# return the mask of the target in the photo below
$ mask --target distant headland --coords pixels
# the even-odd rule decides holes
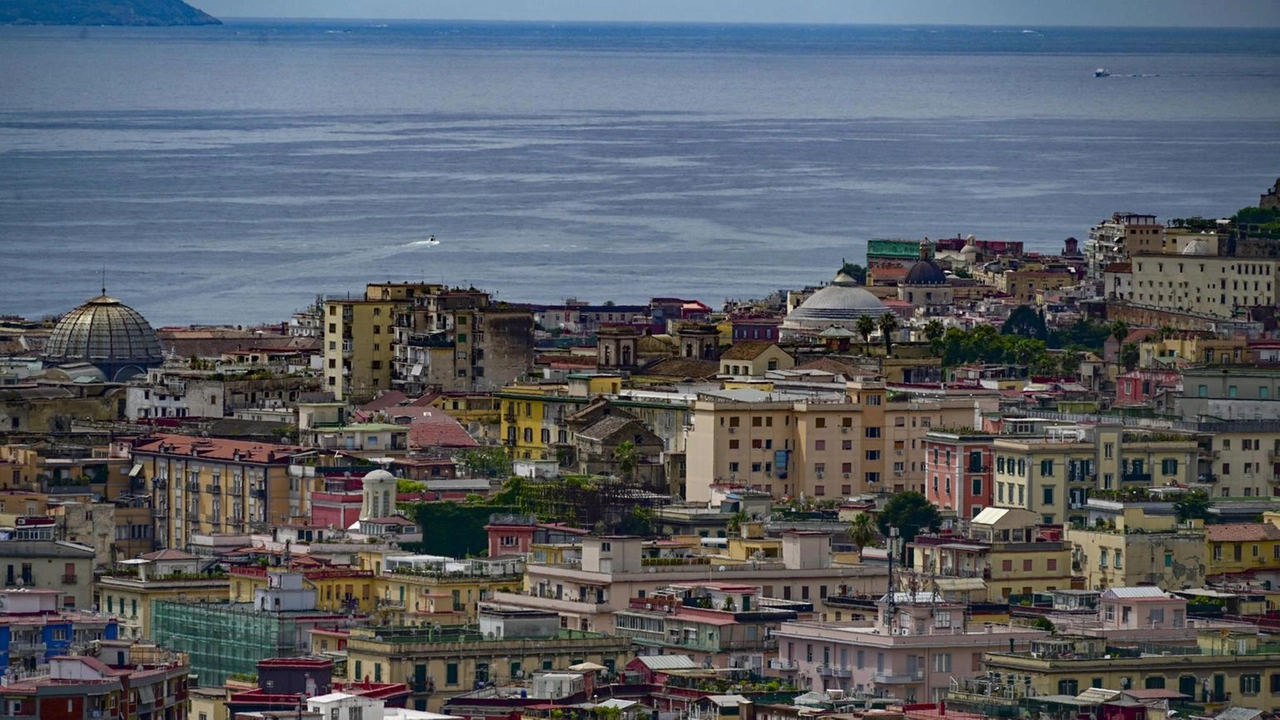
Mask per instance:
[[[15,25],[131,26],[181,26],[222,24],[219,20],[180,0],[0,0],[0,24]]]

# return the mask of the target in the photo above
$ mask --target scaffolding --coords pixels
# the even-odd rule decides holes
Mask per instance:
[[[305,639],[296,620],[287,613],[257,611],[249,603],[200,603],[158,600],[153,604],[152,633],[157,644],[168,649],[185,653],[189,656],[191,673],[198,676],[200,685],[212,687],[221,686],[232,676],[251,677],[257,675],[257,664],[260,660],[278,657],[291,657],[305,654],[306,649],[300,646]]]

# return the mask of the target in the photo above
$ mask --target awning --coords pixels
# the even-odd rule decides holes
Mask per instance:
[[[139,463],[133,466],[127,475],[131,478],[137,477],[141,473],[143,469],[143,464]]]
[[[422,375],[424,368],[423,364],[415,364],[410,372],[411,376],[418,376]]]
[[[152,685],[142,685],[137,688],[140,703],[144,704],[155,703],[155,696]]]
[[[938,589],[944,591],[972,591],[983,590],[986,586],[984,581],[980,578],[947,578],[935,578]]]

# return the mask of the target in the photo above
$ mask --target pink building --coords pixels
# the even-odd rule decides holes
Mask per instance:
[[[497,557],[507,555],[527,555],[534,544],[574,544],[579,543],[588,530],[569,527],[563,524],[549,523],[539,523],[535,517],[518,515],[495,515],[490,516],[490,521],[485,527],[489,543],[489,557]]]
[[[862,627],[804,622],[785,623],[774,633],[779,640],[779,657],[770,667],[795,680],[800,687],[816,691],[840,690],[847,695],[857,692],[898,699],[908,703],[943,701],[953,680],[960,681],[982,675],[982,654],[993,649],[1028,648],[1033,640],[1049,636],[1047,632],[1024,627],[987,623],[971,628],[964,604],[946,602],[941,595],[930,592],[896,592],[881,599],[874,624]]]
[[[1135,370],[1117,376],[1115,405],[1134,405],[1147,404],[1163,391],[1177,389],[1181,384],[1180,373],[1174,372],[1147,370]]]
[[[963,519],[973,518],[992,503],[993,434],[976,431],[930,431],[923,440],[925,459],[926,497],[946,515],[950,514]]]
[[[350,493],[316,492],[311,495],[311,524],[322,527],[332,527],[342,529],[350,527],[358,521],[362,505],[362,494],[358,492]]]

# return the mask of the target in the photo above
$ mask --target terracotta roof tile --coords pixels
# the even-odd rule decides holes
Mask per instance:
[[[1280,540],[1280,529],[1269,523],[1234,523],[1232,524],[1210,525],[1205,526],[1206,535],[1209,542],[1259,542]]]

